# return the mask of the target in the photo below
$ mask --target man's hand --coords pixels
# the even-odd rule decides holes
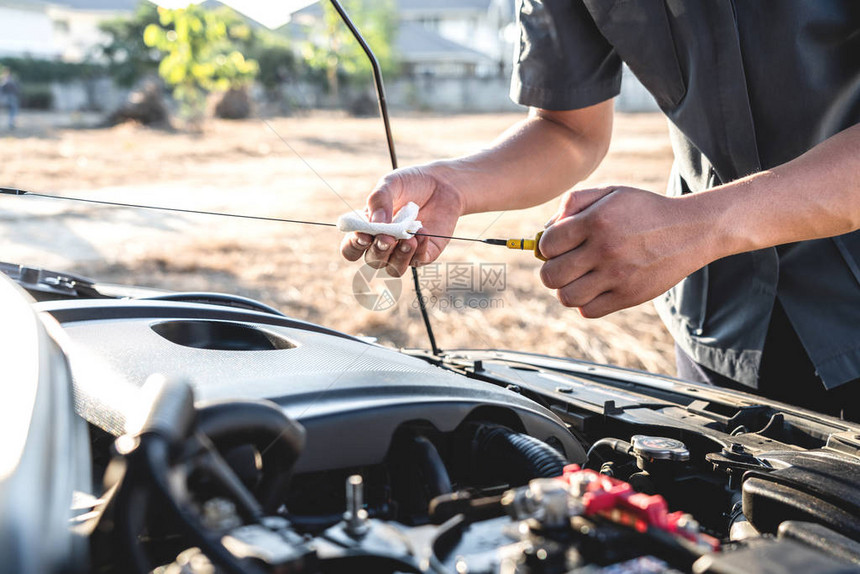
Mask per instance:
[[[578,307],[584,317],[594,318],[653,299],[712,259],[703,226],[697,223],[695,213],[688,213],[685,202],[639,189],[624,187],[606,187],[568,192],[563,198],[561,208],[541,238],[540,250],[548,259],[541,269],[541,279],[547,287],[558,290],[557,295],[562,304],[569,307]]]
[[[488,148],[467,156],[394,171],[382,179],[368,198],[366,211],[373,222],[389,222],[394,212],[411,200],[420,206],[419,219],[424,225],[422,233],[452,236],[458,218],[463,214],[502,210],[519,209],[539,204],[554,198],[591,173],[603,158],[608,147],[612,129],[613,101],[608,100],[586,108],[562,111],[531,109],[529,116],[511,127]],[[421,237],[398,241],[389,236],[370,237],[365,234],[348,235],[341,246],[342,255],[353,262],[364,256],[368,265],[385,269],[392,275],[401,276],[408,266],[426,264],[436,259],[448,243],[446,239]]]
[[[383,177],[368,198],[366,210],[372,222],[390,222],[394,213],[411,200],[419,206],[419,220],[424,224],[420,232],[438,235],[452,235],[458,219],[463,212],[463,201],[460,192],[436,174],[431,165],[397,170]],[[367,264],[377,269],[384,268],[391,276],[401,276],[410,265],[420,265],[430,263],[440,255],[449,240],[432,237],[417,237],[399,241],[387,235],[372,236],[361,233],[353,233],[346,236],[341,245],[341,251],[346,260],[355,261],[364,256]]]

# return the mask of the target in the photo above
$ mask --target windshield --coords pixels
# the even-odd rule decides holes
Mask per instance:
[[[205,31],[195,39],[195,24],[184,15],[142,3],[116,2],[110,11],[81,9],[61,3],[63,18],[45,12],[42,33],[51,35],[50,53],[35,54],[27,45],[0,61],[19,85],[16,103],[6,97],[0,129],[0,186],[87,199],[327,223],[350,211],[364,212],[366,195],[391,166],[367,64],[326,5],[305,1],[272,31],[239,12],[204,7],[189,10]],[[0,260],[80,274],[101,281],[171,290],[224,292],[257,299],[290,315],[396,347],[430,347],[409,273],[398,279],[342,259],[338,249],[343,234],[331,227],[103,206],[35,197],[0,196],[2,215]],[[507,100],[514,8],[475,12],[462,20],[438,7],[439,14],[422,19],[390,2],[345,2],[383,63],[399,162],[407,166],[470,153],[485,146],[528,112]],[[673,345],[650,303],[592,321],[562,306],[538,277],[541,262],[529,253],[475,242],[453,241],[438,260],[419,270],[419,279],[439,348],[503,348],[571,357],[673,374]],[[582,186],[611,181],[659,191],[665,188],[672,160],[665,120],[649,102],[637,102],[636,92],[624,92],[616,114],[611,150],[601,166]],[[464,216],[454,234],[466,238],[532,238],[557,209],[557,200],[528,210]],[[183,62],[176,43],[194,45],[199,61]],[[431,40],[445,58],[428,57]],[[84,42],[86,25],[98,31]]]

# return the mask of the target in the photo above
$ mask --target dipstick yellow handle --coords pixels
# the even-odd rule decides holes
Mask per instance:
[[[536,257],[537,258],[543,261],[547,260],[541,253],[539,249],[539,241],[544,231],[539,231],[534,239],[510,239],[506,240],[506,247],[509,249],[528,250],[533,251]]]

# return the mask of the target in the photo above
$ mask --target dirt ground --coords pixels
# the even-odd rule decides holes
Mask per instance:
[[[389,165],[380,121],[332,114],[316,114],[300,117],[233,122],[211,121],[201,135],[159,131],[128,125],[105,129],[55,126],[25,117],[17,133],[0,132],[0,185],[105,200],[329,222],[348,209],[363,209],[365,195]],[[386,286],[398,297],[396,306],[383,311],[366,310],[355,298],[357,265],[342,260],[337,250],[341,235],[335,229],[97,206],[37,198],[0,196],[0,260],[81,273],[105,281],[183,290],[230,292],[259,299],[297,318],[317,322],[350,333],[377,337],[381,343],[397,346],[428,346],[410,282],[377,278],[370,282],[371,294]],[[508,348],[569,356],[672,374],[672,342],[649,303],[594,321],[562,307],[538,279],[539,262],[527,254],[475,243],[452,243],[437,265],[424,268],[422,281],[431,299],[431,319],[441,348],[482,347]],[[662,191],[672,162],[665,121],[660,115],[617,115],[612,147],[606,161],[585,184],[620,183]],[[393,124],[401,166],[461,154],[483,147],[521,116],[514,114],[440,117],[420,116],[394,117]],[[533,235],[556,210],[555,201],[529,210],[467,216],[459,224],[456,234],[469,237],[516,237]]]

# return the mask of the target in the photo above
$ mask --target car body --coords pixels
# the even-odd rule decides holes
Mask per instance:
[[[202,553],[184,521],[190,515],[250,571],[467,571],[471,572],[602,571],[793,572],[801,562],[819,571],[855,571],[860,533],[860,426],[749,395],[640,372],[563,358],[500,350],[398,351],[321,326],[292,319],[260,304],[227,295],[133,291],[106,296],[82,278],[18,267],[16,277],[31,293],[2,280],[4,354],[8,386],[4,394],[4,472],[0,490],[5,572],[124,571],[169,564],[196,573],[208,559],[227,572],[233,565]],[[188,450],[202,432],[270,519],[244,516],[230,496],[207,480],[198,455]],[[139,449],[155,435],[183,453],[164,459],[165,491],[159,494],[153,469],[141,470]],[[153,374],[161,375],[163,388],[183,388],[191,401],[152,398]],[[165,495],[185,510],[173,514],[152,503]],[[360,504],[343,488],[360,475]],[[248,523],[276,537],[276,544],[246,530]],[[612,477],[602,490],[588,484]],[[288,435],[287,446],[268,449]]]

